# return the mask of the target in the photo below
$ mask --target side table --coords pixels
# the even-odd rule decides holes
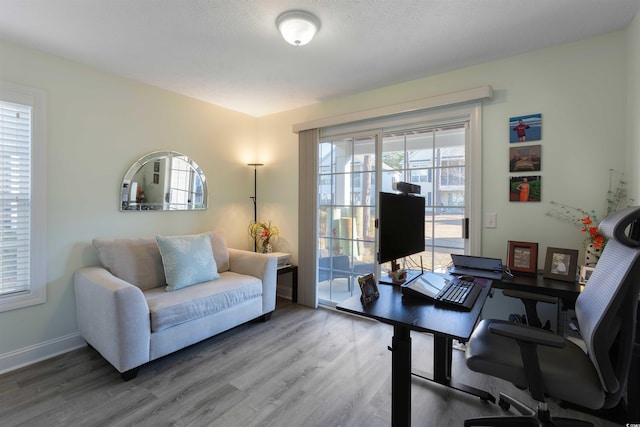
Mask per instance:
[[[294,265],[286,265],[277,269],[277,275],[279,281],[280,276],[290,273],[292,274],[292,301],[297,304],[298,298],[298,266]]]

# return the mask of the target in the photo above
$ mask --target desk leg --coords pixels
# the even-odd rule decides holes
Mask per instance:
[[[453,340],[449,337],[434,335],[433,374],[432,378],[424,371],[414,370],[412,374],[417,377],[435,382],[467,393],[478,397],[483,400],[495,403],[496,401],[495,397],[487,392],[475,388],[467,385],[455,382],[451,380],[452,362]]]
[[[394,334],[391,347],[392,355],[392,427],[410,426],[411,422],[411,345],[410,330],[399,326],[394,326]]]
[[[452,339],[444,336],[434,335],[434,381],[442,384],[449,385],[451,378],[452,352]]]

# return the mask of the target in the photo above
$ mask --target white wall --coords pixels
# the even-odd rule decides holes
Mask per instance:
[[[266,165],[259,169],[259,219],[272,219],[282,233],[275,249],[297,254],[298,205],[298,159],[297,136],[291,132],[292,124],[400,103],[489,84],[494,88],[495,98],[483,106],[483,212],[498,213],[498,229],[483,231],[483,255],[505,257],[507,239],[540,242],[542,258],[546,247],[578,248],[582,239],[577,230],[545,216],[551,199],[589,209],[601,209],[608,183],[607,169],[633,169],[636,161],[625,161],[625,154],[637,157],[638,142],[626,147],[627,134],[636,142],[640,134],[637,125],[627,127],[627,88],[633,86],[631,118],[636,119],[639,101],[637,72],[627,80],[627,71],[640,69],[636,52],[640,43],[636,21],[626,46],[627,32],[618,32],[563,46],[551,48],[453,72],[388,87],[257,119],[107,74],[65,60],[0,42],[0,79],[47,90],[48,96],[48,299],[45,305],[0,313],[0,363],[10,355],[12,360],[33,348],[76,333],[72,273],[80,267],[98,263],[90,242],[96,236],[152,236],[157,233],[174,234],[216,229],[226,232],[231,247],[250,248],[245,229],[252,217],[253,170],[245,163],[262,162]],[[210,209],[204,212],[121,213],[117,210],[119,182],[131,163],[149,151],[172,149],[191,156],[203,169],[210,183]],[[532,113],[543,113],[543,190],[541,203],[520,204],[508,202],[508,117]],[[638,175],[634,172],[632,186],[637,190]],[[635,57],[628,67],[627,56]]]
[[[483,255],[506,258],[507,240],[540,242],[539,268],[543,267],[546,246],[581,249],[582,236],[578,229],[546,216],[551,200],[598,211],[602,211],[608,186],[608,169],[624,170],[627,133],[626,92],[627,88],[626,47],[625,32],[617,32],[576,43],[546,49],[453,72],[400,84],[275,115],[261,119],[259,131],[263,150],[281,154],[276,161],[278,170],[270,178],[271,187],[265,199],[278,201],[278,207],[268,214],[276,223],[284,225],[283,234],[293,240],[288,244],[294,249],[297,227],[297,167],[297,136],[290,131],[293,124],[406,102],[484,85],[492,85],[495,97],[483,105],[483,212],[496,212],[498,216],[498,229],[483,229]],[[533,113],[543,113],[543,133],[542,202],[523,204],[508,201],[508,152],[509,146],[508,117]]]
[[[48,120],[47,293],[47,304],[0,313],[0,372],[3,355],[19,359],[20,351],[77,333],[72,275],[79,267],[97,264],[97,257],[91,245],[93,237],[154,236],[158,233],[169,235],[213,229],[224,231],[231,246],[249,249],[249,241],[246,229],[253,215],[250,195],[253,191],[253,171],[245,165],[256,157],[256,119],[251,117],[91,69],[65,60],[0,42],[0,80],[45,89],[48,99]],[[123,176],[131,164],[146,153],[157,150],[177,150],[193,158],[203,169],[208,179],[210,208],[203,212],[118,212],[118,192]]]

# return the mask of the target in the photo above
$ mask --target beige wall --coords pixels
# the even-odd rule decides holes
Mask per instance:
[[[46,304],[0,314],[0,371],[4,359],[77,333],[72,282],[73,270],[98,263],[90,242],[94,236],[152,236],[157,233],[174,234],[216,229],[226,232],[231,247],[249,248],[246,229],[252,213],[253,170],[244,164],[255,161],[266,163],[259,171],[259,219],[272,219],[280,228],[282,237],[275,248],[297,254],[297,214],[298,149],[296,136],[290,129],[296,123],[410,101],[483,85],[492,85],[496,96],[483,107],[483,212],[498,213],[498,229],[483,229],[483,255],[505,257],[507,239],[540,242],[542,255],[547,246],[578,248],[582,239],[577,230],[545,216],[550,199],[598,211],[603,205],[608,182],[608,168],[633,170],[634,161],[625,161],[625,156],[637,158],[638,144],[626,145],[627,138],[638,142],[637,120],[627,128],[627,120],[636,117],[640,98],[636,74],[627,76],[628,70],[640,70],[636,53],[640,44],[637,21],[632,31],[615,33],[376,90],[258,119],[110,75],[65,60],[0,42],[0,79],[43,89],[48,93],[48,299]],[[162,149],[181,151],[195,159],[205,171],[210,184],[210,209],[205,212],[121,213],[117,210],[119,184],[130,163],[147,152]],[[543,202],[522,204],[507,202],[508,164],[508,117],[532,113],[543,113]],[[633,94],[627,100],[627,88],[633,88]],[[627,57],[633,57],[633,64],[627,64]],[[639,179],[634,170],[633,183]]]
[[[101,72],[65,60],[0,42],[0,79],[45,90],[48,98],[47,251],[47,303],[42,305],[0,313],[0,360],[8,353],[77,333],[71,274],[80,267],[97,264],[96,253],[90,245],[94,237],[169,235],[213,229],[225,231],[231,246],[249,248],[249,242],[245,230],[253,216],[249,197],[253,184],[253,171],[245,165],[256,157],[256,122],[255,118]],[[210,209],[204,212],[118,212],[118,189],[129,166],[142,155],[155,150],[177,150],[192,157],[203,169],[208,179]]]
[[[291,131],[292,124],[400,103],[489,84],[494,88],[494,99],[483,104],[483,212],[496,212],[498,216],[498,229],[483,229],[482,255],[506,258],[507,240],[540,242],[542,269],[546,247],[579,248],[583,237],[577,230],[545,215],[552,200],[589,209],[602,210],[608,186],[608,169],[625,169],[627,57],[625,32],[617,32],[584,41],[546,49],[535,52],[335,100],[260,119],[260,138],[265,150],[280,151],[292,166],[285,174],[283,170],[272,184],[273,197],[282,189],[295,194],[297,174],[295,166],[297,137]],[[508,201],[508,117],[534,113],[543,113],[543,138],[542,203],[521,204]],[[271,216],[278,224],[286,224],[285,235],[294,236],[297,229],[296,200],[292,199],[288,210],[280,206],[281,213],[274,212]]]

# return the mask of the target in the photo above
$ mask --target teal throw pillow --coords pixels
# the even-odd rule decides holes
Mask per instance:
[[[217,279],[220,277],[218,272],[211,245],[211,232],[197,235],[177,236],[166,237],[158,235],[156,239],[161,255],[166,277],[167,291],[173,291],[196,284]]]

